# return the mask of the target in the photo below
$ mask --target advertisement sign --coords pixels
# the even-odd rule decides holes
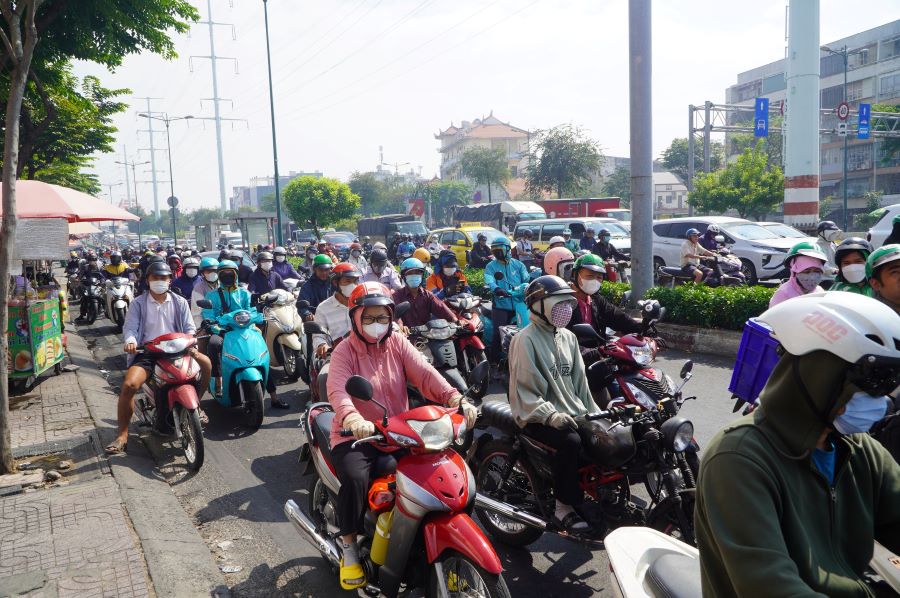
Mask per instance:
[[[33,372],[36,376],[52,367],[63,359],[63,345],[61,335],[61,329],[59,301],[55,299],[40,301],[29,306],[28,313],[33,361]]]
[[[33,363],[26,307],[22,305],[10,305],[7,335],[9,347],[9,351],[6,357],[9,375],[13,377],[22,377],[31,375],[33,368]]]

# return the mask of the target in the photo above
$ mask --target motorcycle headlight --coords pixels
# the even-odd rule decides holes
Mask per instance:
[[[655,409],[657,405],[653,398],[635,385],[626,382],[627,387],[637,401],[643,410],[651,410]]]
[[[178,338],[165,341],[159,343],[158,346],[163,352],[172,354],[182,352],[189,346],[191,340],[183,338]]]
[[[422,440],[422,445],[426,450],[439,451],[449,446],[453,441],[453,428],[450,414],[446,414],[439,419],[430,421],[412,420],[408,420],[407,423],[419,436]]]
[[[630,346],[628,347],[635,361],[640,365],[649,365],[652,361],[652,352],[648,344],[645,344],[641,346]]]
[[[454,329],[449,326],[438,328],[429,328],[425,335],[428,338],[434,340],[444,340],[448,339],[452,337],[454,333]]]
[[[660,428],[668,449],[677,452],[682,452],[690,445],[693,438],[694,429],[693,425],[689,420],[679,417],[674,417],[664,422]]]
[[[406,447],[416,447],[420,445],[419,441],[411,437],[391,431],[392,432],[388,432],[388,436],[401,446]]]
[[[251,314],[247,311],[237,311],[233,317],[234,321],[238,324],[242,326],[248,325],[251,319]]]
[[[281,330],[285,333],[289,333],[293,331],[295,327],[291,324],[286,324],[280,323]]]

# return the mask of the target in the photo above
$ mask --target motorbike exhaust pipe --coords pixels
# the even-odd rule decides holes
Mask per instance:
[[[288,499],[284,506],[284,512],[287,517],[293,524],[299,533],[316,548],[317,548],[333,567],[340,567],[340,556],[334,542],[322,536],[317,532],[314,524],[292,499]]]
[[[484,509],[498,514],[523,524],[543,530],[547,528],[548,524],[545,520],[526,512],[506,503],[500,502],[488,497],[481,493],[476,493],[475,502],[475,507]]]

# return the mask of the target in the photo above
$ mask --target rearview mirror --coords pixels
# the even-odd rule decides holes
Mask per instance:
[[[196,302],[197,306],[203,309],[211,309],[212,305],[211,301],[205,299],[201,299]]]
[[[693,365],[693,360],[688,360],[683,366],[680,372],[680,378],[684,379],[692,371]]]
[[[487,382],[490,371],[490,364],[486,359],[477,364],[473,370],[471,370],[468,376],[468,385],[483,384]]]
[[[395,306],[393,316],[394,320],[396,321],[403,317],[407,313],[411,307],[411,304],[407,301],[405,301]]]
[[[503,280],[504,276],[505,275],[501,272],[495,272],[494,275],[495,280],[499,281]]]
[[[582,323],[580,324],[576,324],[572,327],[572,331],[581,342],[581,340],[592,341],[598,341],[602,339],[594,328],[590,324]]]
[[[719,244],[724,244],[725,242],[725,237],[722,235],[719,235],[715,236],[715,241]]]
[[[325,329],[318,323],[314,321],[310,321],[303,324],[303,329],[305,333],[310,334],[326,334]]]
[[[367,401],[371,401],[373,397],[373,389],[371,383],[366,379],[358,375],[354,375],[349,378],[345,385],[345,391],[352,397],[358,400]]]

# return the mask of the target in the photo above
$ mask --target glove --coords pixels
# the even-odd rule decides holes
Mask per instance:
[[[462,403],[462,407],[467,426],[468,429],[472,429],[476,422],[478,414],[477,408],[464,400],[461,396],[458,395],[451,398],[448,402],[448,406],[453,407],[459,407],[461,401]]]
[[[357,440],[366,438],[375,435],[375,427],[373,423],[367,420],[360,413],[352,413],[345,417],[343,421],[342,427],[347,430],[351,431],[353,435]]]
[[[577,423],[570,415],[556,411],[547,418],[545,423],[551,427],[558,430],[563,430],[568,429],[573,430],[577,430]]]

